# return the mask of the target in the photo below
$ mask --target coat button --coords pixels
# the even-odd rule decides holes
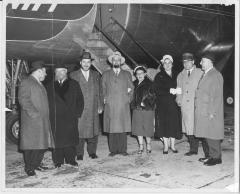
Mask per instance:
[[[189,100],[186,101],[189,102]]]
[[[185,92],[188,93],[188,91]]]

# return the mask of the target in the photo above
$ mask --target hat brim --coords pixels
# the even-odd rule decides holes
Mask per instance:
[[[213,62],[215,62],[215,59],[212,57],[207,56],[204,56],[200,58],[204,58],[212,61]]]
[[[78,61],[80,61],[84,59],[90,59],[88,58],[84,58],[80,57],[79,59],[78,57]],[[91,62],[92,61],[96,60],[94,58],[90,58]]]
[[[29,73],[33,73],[31,72],[35,71],[39,69],[43,69],[42,68],[48,69],[48,66],[44,65],[41,67],[37,67],[29,68]]]
[[[65,69],[66,69],[68,73],[75,71],[76,68],[79,67],[76,63],[71,64],[65,65],[65,67],[57,66],[53,67],[54,72],[56,69],[62,69],[60,68]]]
[[[181,61],[194,61],[194,59],[184,59]]]
[[[112,60],[113,58],[117,58],[121,60],[121,62],[119,63],[124,64],[125,62],[125,58],[121,56],[116,55],[112,55],[108,57],[108,61],[112,64]]]

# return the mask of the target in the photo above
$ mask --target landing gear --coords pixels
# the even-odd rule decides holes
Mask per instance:
[[[9,142],[13,143],[18,144],[19,141],[20,123],[19,109],[17,95],[18,91],[18,87],[23,79],[26,77],[29,71],[27,61],[22,60],[18,59],[8,59],[6,62],[6,112],[6,121],[5,125],[6,129],[6,140]]]
[[[10,112],[6,114],[6,136],[7,140],[10,140],[8,141],[15,143],[13,144],[18,144],[19,140],[20,124],[20,118],[18,113],[17,113]]]

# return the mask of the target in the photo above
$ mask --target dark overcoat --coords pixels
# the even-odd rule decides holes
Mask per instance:
[[[155,108],[155,104],[156,96],[153,90],[153,83],[149,78],[145,77],[143,81],[139,84],[137,83],[139,82],[137,79],[133,82],[134,86],[134,90],[133,99],[131,103],[131,109],[135,109],[139,108],[143,110],[154,110]]]
[[[163,69],[162,71],[157,74],[154,80],[153,87],[156,94],[156,100],[155,121],[155,137],[173,137],[179,139],[182,137],[181,127],[181,114],[180,109],[177,104],[175,100],[176,99],[176,95],[170,94],[170,88],[176,88],[177,84],[176,78],[177,74],[173,70],[172,77],[167,74]]]
[[[81,89],[84,97],[84,107],[83,112],[81,118],[79,118],[78,123],[79,137],[82,138],[91,138],[98,135],[100,131],[100,123],[99,118],[98,109],[103,109],[103,103],[101,85],[100,86],[101,81],[99,73],[95,71],[91,70],[90,69],[88,81],[85,78],[80,68],[79,70],[71,73],[71,78],[75,80],[79,83]]]
[[[18,97],[21,109],[21,119],[20,142],[20,149],[22,150],[41,149],[45,149],[54,147],[54,142],[51,130],[50,122],[49,117],[49,108],[48,99],[45,87],[32,76],[30,75],[29,77],[22,81],[19,90]]]
[[[196,137],[200,137],[214,139],[219,140],[224,138],[224,122],[223,99],[223,78],[220,72],[213,68],[206,73],[200,81],[198,87],[196,91],[195,104],[195,129],[194,133]],[[213,114],[213,118],[209,117]]]
[[[78,119],[82,113],[84,104],[83,97],[79,84],[74,80],[69,78],[60,85],[58,81],[52,81],[46,86],[48,95],[50,111],[50,116],[51,126],[53,134],[55,141],[56,148],[61,148],[71,146],[76,146],[79,140],[78,135],[79,137],[78,130]]]
[[[115,75],[113,69],[104,72],[102,76],[102,82],[103,96],[105,100],[104,115],[104,132],[111,133],[116,133],[131,132],[131,126],[130,105],[130,101],[131,103],[134,87],[132,81],[132,77],[129,71],[123,70],[120,71],[119,75]]]

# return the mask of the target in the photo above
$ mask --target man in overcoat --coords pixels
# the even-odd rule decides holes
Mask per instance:
[[[103,95],[105,104],[104,111],[104,132],[109,133],[109,148],[110,152],[109,156],[113,156],[117,154],[128,155],[127,150],[127,132],[131,131],[130,103],[132,99],[134,86],[133,86],[131,73],[122,69],[121,70],[121,65],[125,62],[125,58],[121,56],[120,52],[116,51],[112,55],[108,57],[108,61],[112,64],[112,69],[105,71],[102,76],[102,83]]]
[[[200,63],[204,72],[203,76],[199,83],[198,87],[196,91],[195,104],[195,131],[194,133],[196,137],[200,137],[206,139],[209,150],[209,157],[201,158],[200,157],[199,161],[204,162],[204,165],[210,166],[222,163],[221,154],[221,141],[224,137],[224,123],[223,100],[223,78],[220,72],[216,70],[213,66],[214,56],[207,52],[202,58]]]
[[[54,142],[51,130],[50,122],[49,117],[49,109],[47,93],[44,87],[41,82],[45,79],[46,75],[46,70],[45,65],[43,61],[36,61],[31,64],[30,71],[31,73],[29,77],[22,81],[19,90],[18,97],[21,109],[21,120],[20,143],[20,148],[23,152],[25,165],[25,171],[28,176],[32,176],[36,175],[35,170],[45,170],[48,168],[41,165],[42,160],[44,156],[46,149],[54,147]]]
[[[99,73],[91,69],[92,61],[94,60],[89,52],[84,51],[80,59],[80,66],[81,68],[77,71],[71,73],[71,77],[78,82],[82,91],[84,98],[84,107],[83,112],[81,117],[78,121],[79,139],[79,143],[77,146],[77,160],[83,160],[84,152],[84,148],[85,140],[87,143],[87,150],[89,157],[93,159],[98,158],[96,154],[97,149],[98,137],[100,129],[99,114],[101,114],[103,109],[103,101],[100,86],[101,81]]]
[[[84,104],[82,92],[78,82],[68,77],[68,73],[69,65],[67,65],[60,63],[56,64],[54,68],[55,76],[51,82],[46,86],[49,100],[50,114],[51,127],[53,135],[55,142],[55,148],[53,151],[53,159],[55,167],[59,168],[64,162],[73,166],[79,166],[75,159],[76,157],[76,146],[79,142],[78,123],[78,118],[80,118],[82,113]]]
[[[197,88],[200,79],[203,73],[201,69],[196,67],[194,63],[194,57],[192,53],[184,53],[182,57],[184,69],[178,74],[177,79],[177,87],[181,88],[182,89],[182,93],[177,95],[176,101],[181,108],[182,118],[182,132],[185,133],[188,139],[190,145],[190,149],[189,152],[185,153],[186,156],[190,156],[198,153],[199,138],[197,138],[193,135],[194,127],[194,104],[195,92]],[[202,144],[206,144],[206,143],[205,139],[200,139],[202,140]],[[207,146],[203,146],[204,148]]]

